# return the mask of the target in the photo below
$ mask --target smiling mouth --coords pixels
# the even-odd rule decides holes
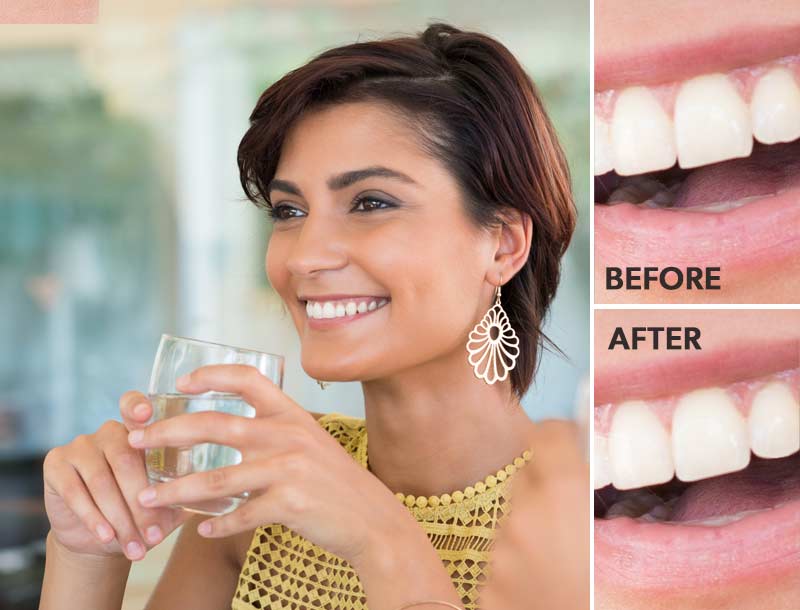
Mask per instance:
[[[800,269],[800,93],[800,55],[791,55],[746,68],[697,76],[682,81],[650,86],[631,86],[595,94],[595,219],[597,252],[610,265],[635,265],[716,264],[727,270],[756,270],[769,261],[784,260],[794,269]]]
[[[781,358],[771,360],[771,370],[733,380],[720,374],[716,385],[685,386],[677,394],[653,396],[640,400],[621,400],[596,406],[594,448],[596,570],[599,580],[645,589],[704,586],[764,574],[774,575],[800,567],[800,365],[797,341]],[[773,352],[772,345],[747,350],[751,362],[767,362],[757,351]],[[717,369],[726,358],[701,361],[698,365],[708,371]]]
[[[357,297],[332,300],[313,300],[301,301],[305,306],[309,324],[313,328],[323,328],[333,325],[360,319],[386,306],[392,300],[387,297]]]

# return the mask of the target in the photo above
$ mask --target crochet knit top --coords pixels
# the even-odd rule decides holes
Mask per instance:
[[[280,524],[257,526],[245,557],[232,603],[232,610],[274,609],[304,610],[367,610],[366,597],[356,573],[346,561],[326,551]],[[509,496],[513,474],[532,458],[529,450],[509,465],[466,489],[439,496],[417,497],[397,493],[398,500],[404,503],[427,534],[448,572],[466,609],[476,609],[479,595],[478,585],[486,578],[489,555],[497,526],[510,511]],[[367,467],[367,436],[365,420],[331,412],[317,420],[362,466]]]

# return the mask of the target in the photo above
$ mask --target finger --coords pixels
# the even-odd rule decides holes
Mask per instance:
[[[230,513],[207,520],[198,524],[197,530],[200,535],[211,538],[219,538],[231,536],[242,532],[251,530],[264,523],[287,523],[287,509],[277,486],[273,486],[257,496],[250,498]]]
[[[151,485],[138,494],[137,498],[142,505],[152,507],[163,506],[214,499],[229,496],[237,496],[244,492],[264,488],[270,485],[278,475],[275,468],[270,467],[262,460],[242,463],[234,466],[223,467],[187,475],[167,482]]]
[[[140,392],[136,391],[128,391],[121,396],[119,403],[120,412],[124,423],[129,430],[138,429],[145,426],[153,412],[152,406],[148,397]]]
[[[279,436],[272,433],[272,425],[267,430],[268,422],[231,414],[211,411],[185,413],[157,421],[139,430],[131,431],[127,438],[130,445],[137,448],[164,447],[184,447],[206,442],[216,443],[240,449],[253,444],[253,439],[257,437],[262,439],[269,438],[279,439]]]
[[[138,530],[111,469],[104,455],[96,446],[92,445],[93,454],[90,459],[85,451],[81,459],[72,460],[72,463],[85,484],[95,503],[114,529],[118,541],[129,559],[134,560],[143,558],[145,554],[145,544]]]
[[[252,366],[232,364],[202,366],[176,381],[176,388],[187,393],[195,393],[209,391],[218,391],[238,394],[256,410],[256,417],[266,417],[288,413],[307,413],[302,407],[290,399],[278,386]]]
[[[138,493],[149,485],[149,481],[147,477],[143,453],[128,447],[122,439],[119,444],[106,450],[106,458],[135,524],[142,538],[151,546],[158,544],[171,530],[167,530],[171,524],[169,515],[164,510],[160,511],[144,507],[137,500]]]
[[[116,537],[112,526],[97,507],[83,481],[72,465],[64,460],[52,460],[46,466],[43,474],[45,482],[54,490],[72,512],[95,537],[102,543],[109,543]]]

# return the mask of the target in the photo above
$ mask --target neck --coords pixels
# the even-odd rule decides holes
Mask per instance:
[[[512,393],[510,379],[490,385],[476,377],[464,354],[459,353],[402,372],[391,377],[363,382],[370,470],[393,492],[426,496],[443,494],[470,486],[511,462],[529,448],[533,425]]]

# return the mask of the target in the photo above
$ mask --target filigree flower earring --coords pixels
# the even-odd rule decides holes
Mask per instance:
[[[470,333],[466,348],[469,353],[468,361],[473,366],[475,375],[490,385],[506,379],[510,371],[514,368],[516,360],[520,353],[519,340],[501,304],[501,283],[496,288],[495,303]]]

